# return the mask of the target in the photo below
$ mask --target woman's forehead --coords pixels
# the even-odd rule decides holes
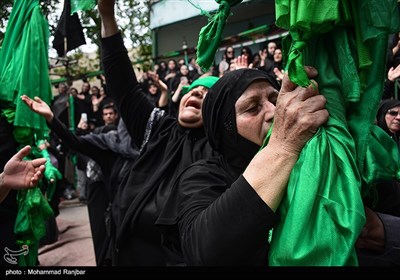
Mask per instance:
[[[250,84],[247,88],[243,93],[241,97],[249,97],[255,95],[271,94],[272,93],[277,92],[277,91],[268,81],[264,80],[257,80]]]

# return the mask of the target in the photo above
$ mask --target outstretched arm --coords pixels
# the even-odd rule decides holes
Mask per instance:
[[[158,107],[164,107],[168,105],[168,88],[166,84],[159,78],[159,75],[154,72],[150,71],[148,73],[150,78],[151,78],[160,91],[161,93],[158,103]]]
[[[137,146],[141,146],[145,132],[147,123],[151,114],[155,106],[149,101],[138,82],[126,49],[124,45],[122,36],[118,29],[116,19],[114,14],[115,10],[115,0],[100,0],[98,3],[98,9],[100,14],[102,27],[102,62],[105,75],[107,82],[107,90],[114,99],[118,107],[120,114],[126,125],[128,131]]]
[[[183,86],[189,85],[188,81],[186,80],[182,81],[181,81],[178,86],[172,97],[172,102],[177,103],[179,102],[179,98],[183,88]]]
[[[39,181],[43,176],[45,168],[46,159],[42,158],[36,159],[29,161],[24,161],[23,158],[29,154],[31,150],[31,146],[25,146],[8,161],[4,168],[4,171],[0,175],[0,202],[2,202],[8,194],[11,189],[19,190],[29,188],[36,186]]]
[[[114,7],[115,7],[115,0],[99,0],[98,3],[98,10],[99,10],[102,23],[101,28],[101,35],[103,38],[112,36],[119,32],[117,23],[116,23]]]
[[[34,112],[44,117],[49,124],[50,128],[58,135],[69,148],[73,149],[99,162],[108,154],[113,153],[111,152],[92,144],[89,139],[97,139],[102,137],[96,134],[92,134],[85,136],[77,136],[66,128],[64,124],[59,120],[55,117],[49,106],[42,100],[38,96],[32,99],[25,95],[22,95],[21,98],[26,105]]]
[[[26,95],[22,95],[21,98],[24,103],[34,112],[44,117],[48,123],[51,123],[54,117],[54,115],[49,106],[49,105],[42,100],[38,97],[34,97],[34,99],[32,99]]]

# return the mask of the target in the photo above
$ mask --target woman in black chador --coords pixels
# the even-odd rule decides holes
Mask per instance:
[[[104,0],[97,2],[102,22],[102,61],[107,82],[108,91],[115,100],[128,131],[135,143],[140,149],[140,154],[136,162],[131,166],[127,175],[120,186],[114,199],[112,214],[116,227],[115,236],[114,264],[128,266],[163,266],[177,262],[169,257],[161,244],[161,234],[154,224],[169,194],[172,185],[180,171],[196,161],[212,156],[212,150],[205,137],[202,121],[201,110],[204,97],[217,78],[213,77],[204,78],[182,98],[177,119],[169,116],[161,109],[157,108],[148,101],[137,80],[115,20],[114,11],[115,1]]]
[[[165,246],[183,262],[189,265],[223,266],[230,265],[268,265],[268,232],[275,224],[277,220],[276,210],[286,190],[287,182],[292,169],[304,145],[328,118],[328,112],[324,107],[327,100],[312,86],[307,88],[297,87],[285,76],[279,95],[276,79],[263,71],[252,69],[243,69],[226,73],[211,89],[204,101],[203,110],[204,127],[209,141],[214,150],[221,154],[217,157],[197,162],[185,170],[179,177],[164,209],[156,223],[164,230]],[[274,126],[268,145],[260,151],[259,150],[274,120]],[[316,73],[315,69],[307,68],[309,76],[314,77]]]

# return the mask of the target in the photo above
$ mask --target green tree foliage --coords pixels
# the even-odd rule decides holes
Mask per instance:
[[[117,16],[120,19],[118,23],[121,30],[125,38],[132,43],[132,47],[138,49],[138,57],[137,61],[140,61],[144,68],[148,68],[151,57],[151,36],[149,27],[150,19],[150,6],[151,0],[125,0],[123,1],[117,1],[117,6],[116,10]],[[96,10],[86,11],[81,14],[80,18],[85,31],[86,38],[91,38],[91,39],[95,45],[100,46],[100,20],[98,12]]]

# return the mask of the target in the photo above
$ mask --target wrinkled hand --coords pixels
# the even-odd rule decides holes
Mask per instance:
[[[4,168],[3,175],[3,186],[4,186],[10,189],[16,189],[16,190],[28,188],[36,186],[43,176],[44,175],[46,159],[44,158],[35,159],[30,161],[24,161],[23,158],[29,154],[31,150],[31,146],[26,146],[12,157],[7,163]]]
[[[278,97],[276,106],[273,131],[271,136],[270,143],[274,143],[280,146],[287,151],[298,155],[308,140],[315,134],[319,127],[327,121],[329,117],[329,112],[325,109],[326,99],[324,96],[319,94],[318,85],[313,79],[312,84],[306,88],[298,86],[291,82],[287,74],[285,74],[282,82],[282,86]],[[316,69],[311,67],[304,67],[310,79],[316,77],[318,73]]]
[[[38,97],[34,97],[34,100],[25,95],[22,95],[21,98],[24,103],[34,112],[44,117],[45,117],[48,122],[51,122],[54,116],[48,104],[46,103]]]
[[[383,224],[381,220],[376,213],[367,207],[365,207],[366,219],[366,223],[363,228],[361,233],[356,243],[356,247],[360,249],[367,249],[375,251],[380,252],[384,251],[385,245],[385,233]]]

